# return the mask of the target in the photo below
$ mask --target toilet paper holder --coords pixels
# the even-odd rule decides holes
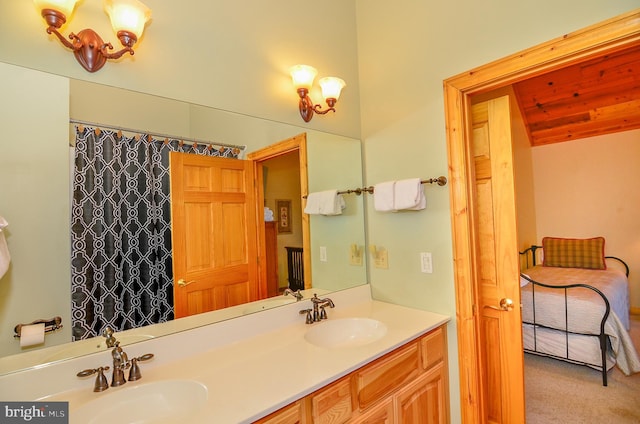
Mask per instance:
[[[37,324],[44,323],[45,329],[45,334],[53,332],[63,327],[62,322],[62,318],[58,316],[48,320],[42,319],[34,321],[28,324],[19,324],[15,326],[14,331],[14,338],[20,338],[21,336],[22,327],[24,326]]]

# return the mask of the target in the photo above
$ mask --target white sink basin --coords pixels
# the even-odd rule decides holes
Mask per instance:
[[[306,332],[305,337],[306,341],[317,346],[327,348],[340,348],[367,345],[383,337],[387,333],[387,328],[385,324],[377,320],[366,318],[356,318],[330,319],[319,324],[316,324]]]
[[[129,386],[111,388],[106,392],[95,394],[96,400],[90,401],[71,413],[71,423],[94,424],[133,423],[139,424],[148,423],[162,423],[189,422],[189,417],[195,415],[206,402],[207,398],[207,387],[198,382],[190,380],[168,380],[151,383]]]

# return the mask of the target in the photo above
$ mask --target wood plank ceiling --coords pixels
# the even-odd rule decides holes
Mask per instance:
[[[640,128],[640,45],[630,49],[545,74],[514,84],[514,89],[523,118],[528,132],[531,145],[536,146]]]

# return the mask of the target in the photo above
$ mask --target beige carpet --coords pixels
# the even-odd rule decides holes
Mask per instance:
[[[574,365],[561,361],[529,354],[525,354],[525,375],[526,415],[528,424],[577,423],[595,423],[636,424],[640,423],[640,373],[627,377],[615,366],[608,374],[608,387],[602,386],[601,372],[584,366]],[[632,316],[630,333],[637,350],[640,352],[640,315]]]

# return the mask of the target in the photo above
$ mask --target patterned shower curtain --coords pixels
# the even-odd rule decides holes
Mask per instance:
[[[100,335],[108,325],[117,331],[173,320],[173,293],[169,177],[169,152],[174,151],[238,159],[239,149],[226,147],[212,148],[206,145],[194,146],[174,140],[160,140],[148,135],[127,137],[118,132],[78,126],[76,130],[75,165],[73,179],[71,230],[72,253],[71,262],[72,331],[73,341]]]

